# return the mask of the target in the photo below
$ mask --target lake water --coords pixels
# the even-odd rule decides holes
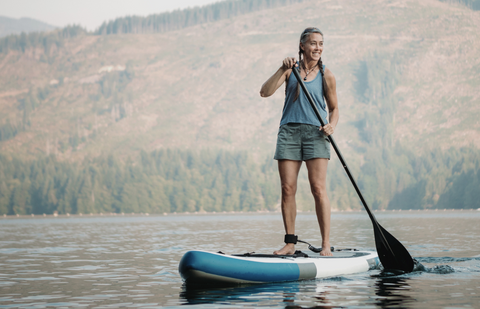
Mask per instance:
[[[207,308],[251,308],[260,307],[295,308],[480,308],[480,211],[413,211],[409,212],[377,212],[376,216],[381,225],[403,243],[413,256],[425,266],[428,270],[391,277],[380,277],[378,269],[365,273],[319,280],[219,289],[192,290],[184,287],[177,269],[180,258],[188,250],[197,249],[230,253],[243,253],[247,252],[268,253],[281,247],[284,233],[280,213],[146,216],[75,217],[0,219],[0,308],[148,308],[189,306]],[[339,248],[375,249],[371,224],[365,212],[332,213],[332,245]],[[313,213],[300,213],[297,218],[297,233],[300,239],[320,245],[318,226]],[[300,244],[296,248],[308,252],[307,247]]]

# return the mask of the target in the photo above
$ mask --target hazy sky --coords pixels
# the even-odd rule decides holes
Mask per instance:
[[[128,15],[138,15],[145,16],[151,14],[197,6],[201,6],[210,3],[219,2],[219,0],[0,0],[0,15],[12,18],[29,17],[45,22],[52,25],[61,27],[71,24],[79,24],[85,27],[89,30],[94,30],[103,23],[101,22]]]

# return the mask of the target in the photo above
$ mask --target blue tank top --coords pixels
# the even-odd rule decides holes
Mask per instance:
[[[292,73],[289,78],[287,84],[286,94],[282,117],[279,126],[290,123],[301,123],[314,125],[320,127],[321,123],[316,116],[305,94],[301,88],[300,90],[300,94],[296,101],[294,102],[297,86],[297,80],[294,74]],[[323,91],[322,75],[319,71],[314,80],[305,83],[306,87],[313,99],[315,104],[319,110],[322,117],[326,124],[328,123],[327,116],[326,105],[324,100]],[[324,66],[323,65],[325,71],[325,64]]]

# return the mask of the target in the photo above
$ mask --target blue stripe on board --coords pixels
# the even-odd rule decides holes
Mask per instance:
[[[300,271],[298,265],[293,263],[266,263],[243,260],[221,255],[198,251],[188,251],[180,261],[179,270],[182,275],[187,274],[190,269],[199,270],[211,274],[248,281],[266,282],[281,281],[291,281],[299,279]]]

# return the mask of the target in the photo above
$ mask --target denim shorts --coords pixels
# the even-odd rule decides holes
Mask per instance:
[[[330,143],[323,131],[320,131],[318,126],[298,123],[290,123],[281,126],[278,133],[276,149],[274,159],[279,160],[289,160],[304,161],[316,158],[325,158],[330,159]]]

